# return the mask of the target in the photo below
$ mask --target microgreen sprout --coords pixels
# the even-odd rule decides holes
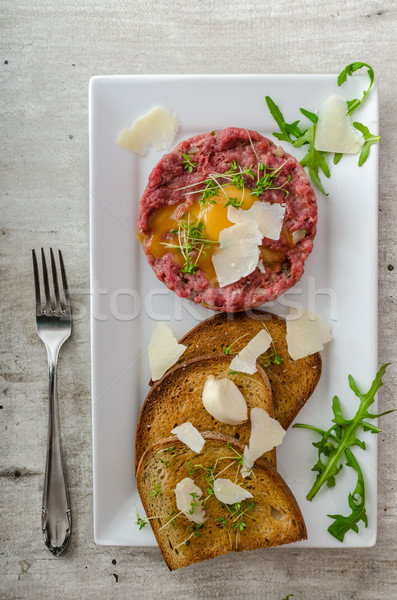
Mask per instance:
[[[192,498],[192,500],[189,506],[188,513],[189,515],[193,515],[194,512],[196,508],[199,504],[199,496],[197,493],[193,492],[191,492],[190,495]]]
[[[274,342],[271,343],[271,347],[267,352],[267,353],[262,356],[263,365],[264,367],[268,367],[272,364],[276,364],[277,365],[282,363],[283,361],[283,357],[277,353],[276,348]]]
[[[144,518],[140,517],[135,505],[134,506],[134,507],[137,519],[134,523],[139,526],[139,530],[143,529],[149,522],[149,520],[159,519],[163,519],[173,517],[174,513],[176,512],[172,510],[165,515],[156,515],[149,518],[147,517]],[[174,523],[172,521],[170,526],[174,527]],[[166,524],[166,525],[170,523],[170,521],[169,520]],[[170,520],[173,521],[173,519]]]
[[[144,518],[141,518],[137,512],[137,517],[136,524],[138,525],[139,529],[140,530],[144,528],[148,523],[148,520]]]
[[[244,377],[248,379],[252,380],[259,385],[260,385],[266,389],[267,389],[267,386],[258,379],[257,378],[253,376],[240,371],[233,370],[229,370],[227,375],[232,376],[237,375],[241,377]]]
[[[238,451],[234,449],[230,442],[227,442],[227,447],[235,453],[237,462],[242,466],[244,465],[244,459],[243,455],[238,452]]]
[[[266,190],[271,189],[279,189],[285,191],[286,197],[289,195],[289,191],[283,187],[291,180],[291,175],[288,175],[287,179],[283,184],[279,186],[275,185],[275,180],[278,176],[281,170],[285,163],[281,165],[276,169],[270,169],[268,170],[267,166],[262,163],[258,163],[258,173],[257,182],[254,188],[251,192],[251,195],[258,197],[262,195]],[[263,175],[260,177],[260,171],[263,171]]]
[[[169,458],[168,459],[164,459],[160,458],[159,459],[160,462],[165,465],[166,468],[168,468],[171,459],[175,454],[175,446],[174,446],[164,449],[164,452],[166,452],[169,454]]]
[[[242,339],[248,335],[250,334],[246,333],[239,337],[235,340],[228,346],[225,346],[223,350],[223,351],[225,355],[229,355],[233,354],[232,351],[232,347]],[[236,371],[235,373],[237,373]]]
[[[156,484],[156,483],[153,476],[152,481],[153,485],[153,489],[150,491],[149,496],[154,497],[161,493],[161,484]]]
[[[201,531],[200,531],[203,527],[203,526],[202,522],[201,524],[191,523],[186,529],[186,533],[189,534],[188,537],[178,544],[178,545],[174,547],[177,548],[183,545],[189,546],[190,545],[190,541],[193,536],[201,537]]]
[[[170,234],[177,235],[178,243],[161,242],[168,248],[173,248],[179,250],[185,262],[181,272],[190,275],[195,274],[200,257],[205,257],[206,255],[204,248],[208,248],[212,245],[219,245],[218,241],[209,240],[204,237],[204,224],[201,220],[191,224],[189,212],[187,220],[180,219],[178,229],[171,230]]]
[[[184,169],[188,171],[190,173],[192,173],[194,169],[197,165],[197,163],[191,161],[192,157],[192,156],[186,153],[182,152],[182,158],[184,159],[182,162]]]
[[[237,197],[229,197],[224,206],[226,207],[230,205],[236,208],[240,208],[243,203],[243,201],[242,199],[240,200],[239,201]]]
[[[178,189],[177,191],[186,190],[186,195],[193,194],[201,194],[200,203],[204,205],[208,203],[216,203],[216,198],[221,193],[225,196],[226,200],[225,206],[231,205],[237,207],[241,206],[243,201],[236,198],[231,198],[227,195],[225,186],[231,185],[244,192],[245,187],[247,182],[251,181],[251,183],[257,179],[257,181],[253,188],[252,194],[258,196],[268,189],[282,189],[288,196],[288,191],[283,188],[290,179],[289,177],[282,185],[277,186],[274,181],[277,177],[283,165],[276,169],[268,169],[265,164],[260,163],[258,167],[258,171],[255,175],[252,165],[243,169],[235,160],[231,161],[229,169],[223,173],[212,172],[207,179],[186,186]],[[264,174],[260,178],[260,171]]]

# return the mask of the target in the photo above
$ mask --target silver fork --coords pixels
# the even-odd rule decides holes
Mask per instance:
[[[42,275],[45,301],[41,301],[39,270],[35,250],[32,250],[36,303],[36,332],[45,345],[47,351],[49,370],[49,408],[47,452],[42,511],[42,529],[46,546],[56,556],[60,555],[66,548],[70,539],[71,531],[71,513],[66,478],[61,449],[57,386],[57,365],[59,351],[62,345],[69,337],[71,333],[71,309],[65,270],[61,251],[59,250],[59,259],[63,292],[61,300],[57,271],[53,250],[50,249],[51,266],[53,285],[53,295],[51,299],[48,273],[45,255],[41,248]]]

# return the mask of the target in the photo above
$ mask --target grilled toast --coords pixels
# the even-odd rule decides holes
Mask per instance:
[[[313,392],[320,378],[322,365],[320,354],[316,353],[296,361],[289,357],[286,340],[286,321],[282,318],[262,310],[252,310],[247,313],[225,314],[218,314],[205,320],[190,331],[179,341],[187,347],[179,362],[184,362],[196,356],[225,352],[225,349],[230,348],[229,360],[243,348],[253,336],[265,327],[271,335],[277,354],[283,359],[280,364],[274,363],[268,351],[265,356],[258,359],[258,363],[265,371],[272,387],[275,417],[286,430]]]
[[[146,513],[163,556],[171,571],[233,551],[243,551],[295,542],[307,538],[305,523],[296,501],[286,483],[268,461],[260,459],[255,462],[252,475],[243,481],[239,472],[239,456],[243,451],[243,444],[234,438],[211,432],[204,432],[205,444],[201,453],[197,455],[175,437],[163,438],[147,449],[141,458],[136,475],[137,487]],[[191,478],[201,490],[206,520],[202,525],[196,525],[176,508],[175,491],[176,484],[187,477]],[[227,505],[220,503],[211,491],[214,480],[219,475],[223,478],[229,478],[250,492],[254,498],[235,504]]]
[[[160,439],[168,436],[173,428],[189,420],[199,431],[214,431],[238,438],[243,444],[248,444],[250,435],[250,423],[249,418],[245,423],[238,425],[227,425],[217,420],[208,413],[202,402],[202,393],[205,382],[209,375],[213,375],[218,378],[228,377],[235,383],[244,396],[249,411],[255,407],[262,407],[274,418],[272,395],[268,377],[260,366],[256,374],[250,375],[241,374],[229,375],[230,367],[230,357],[220,354],[211,354],[210,356],[194,358],[173,368],[159,381],[154,384],[146,398],[140,414],[137,426],[135,442],[135,462],[136,468],[144,451]],[[276,454],[274,449],[264,455],[275,467],[276,464]]]

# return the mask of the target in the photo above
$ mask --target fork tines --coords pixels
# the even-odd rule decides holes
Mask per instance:
[[[54,293],[53,300],[51,301],[50,285],[46,260],[45,254],[43,248],[41,249],[42,278],[46,302],[42,303],[40,291],[40,280],[38,263],[35,250],[32,248],[32,253],[34,277],[36,302],[36,315],[51,315],[59,316],[62,314],[70,314],[70,302],[65,269],[62,254],[58,249],[59,262],[61,274],[63,296],[62,300],[61,298],[58,280],[57,269],[53,249],[50,247],[50,254],[52,277],[52,285]]]

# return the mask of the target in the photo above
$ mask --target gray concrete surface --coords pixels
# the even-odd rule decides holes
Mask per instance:
[[[239,598],[279,600],[291,592],[294,600],[332,599],[383,600],[396,598],[396,493],[397,417],[385,417],[379,447],[379,473],[378,544],[373,548],[358,550],[319,550],[279,549],[238,556],[233,555],[171,574],[167,571],[157,549],[96,547],[92,532],[92,496],[89,320],[87,291],[89,284],[87,100],[88,80],[93,75],[119,73],[319,73],[336,72],[353,60],[365,60],[375,67],[380,94],[380,127],[381,131],[379,221],[379,362],[392,361],[379,400],[381,410],[396,406],[396,330],[395,283],[397,268],[396,245],[397,71],[396,66],[397,2],[337,0],[331,3],[312,0],[267,2],[260,0],[174,2],[163,0],[61,2],[57,0],[3,0],[1,14],[1,194],[1,268],[0,533],[0,597],[9,599],[174,598],[186,599]],[[43,246],[60,246],[68,257],[68,270],[80,312],[71,341],[65,346],[61,358],[60,395],[67,399],[61,411],[63,442],[74,515],[74,531],[69,551],[60,559],[53,558],[43,546],[40,530],[40,511],[43,477],[47,411],[44,349],[34,331],[30,248]]]

